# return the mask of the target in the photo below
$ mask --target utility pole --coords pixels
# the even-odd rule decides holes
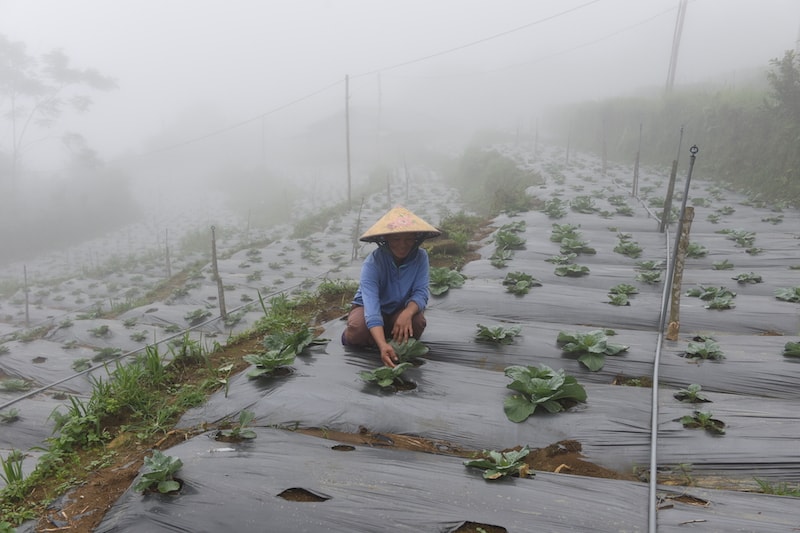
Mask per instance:
[[[680,43],[688,0],[680,0],[674,31],[670,60],[666,86],[666,92],[667,94],[671,93],[674,85],[675,75],[677,67],[677,62]]]
[[[347,176],[347,191],[348,209],[352,209],[351,194],[351,171],[350,148],[350,130],[349,107],[349,75],[345,75],[345,108],[346,130],[346,154]]]

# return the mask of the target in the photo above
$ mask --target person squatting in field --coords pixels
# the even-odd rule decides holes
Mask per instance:
[[[359,238],[362,242],[375,242],[379,247],[370,253],[362,265],[359,287],[353,299],[346,326],[342,336],[342,343],[347,346],[373,346],[379,349],[381,360],[385,366],[394,367],[398,357],[388,340],[403,343],[410,338],[419,339],[427,325],[424,313],[429,298],[429,260],[427,251],[419,246],[426,239],[437,237],[442,233],[406,208],[398,206],[390,210]]]

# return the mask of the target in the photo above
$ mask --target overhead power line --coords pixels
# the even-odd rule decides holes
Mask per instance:
[[[350,76],[350,79],[362,77],[381,72],[399,68],[445,55],[496,39],[560,17],[587,7],[602,0],[591,0],[580,5],[517,27],[451,48],[410,60],[373,70],[354,76]],[[326,86],[265,112],[211,132],[167,146],[133,156],[117,158],[116,160],[137,159],[177,149],[233,130],[258,120],[324,92],[342,83],[341,79]]]
[[[464,44],[414,59],[366,72],[353,77],[353,78],[366,76],[380,72],[383,72],[406,66],[458,51],[502,37],[557,18],[562,16],[580,10],[602,0],[592,0],[581,5],[523,25],[512,29],[508,30],[483,38]]]

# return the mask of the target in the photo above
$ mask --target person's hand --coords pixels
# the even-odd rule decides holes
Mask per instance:
[[[391,345],[385,342],[380,348],[381,360],[385,366],[393,368],[397,365],[394,364],[398,361],[398,357]]]
[[[392,337],[397,343],[401,344],[407,342],[409,338],[413,336],[413,325],[412,327],[413,312],[409,312],[408,310],[405,310],[399,314],[392,328]]]

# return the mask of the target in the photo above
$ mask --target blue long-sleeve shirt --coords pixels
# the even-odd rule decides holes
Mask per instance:
[[[428,302],[429,288],[429,259],[426,251],[420,247],[413,251],[400,266],[396,265],[390,250],[385,246],[380,246],[365,259],[362,266],[359,286],[352,303],[363,306],[367,328],[384,325],[382,314],[392,314],[405,308],[411,300],[416,303],[420,311],[424,310]]]

